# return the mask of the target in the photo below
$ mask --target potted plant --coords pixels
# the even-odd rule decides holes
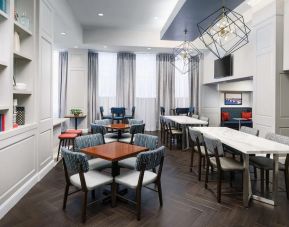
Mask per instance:
[[[77,117],[78,116],[82,114],[83,113],[81,109],[77,108],[74,108],[70,110],[71,114],[72,114]]]

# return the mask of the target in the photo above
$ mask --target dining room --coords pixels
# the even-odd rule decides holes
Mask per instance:
[[[0,44],[0,72],[0,226],[167,226],[289,226],[289,221],[289,88],[289,0],[116,0],[60,0],[0,0]]]

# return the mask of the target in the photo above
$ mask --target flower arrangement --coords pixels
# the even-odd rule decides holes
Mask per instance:
[[[75,115],[73,116],[78,116],[82,114],[83,113],[81,109],[77,108],[74,108],[70,110],[71,114]]]

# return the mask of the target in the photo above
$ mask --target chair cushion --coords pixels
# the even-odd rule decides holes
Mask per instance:
[[[250,164],[260,169],[262,168],[266,170],[273,170],[274,159],[273,161],[273,159],[262,156],[250,156]],[[284,164],[279,162],[279,169],[281,170],[285,170],[285,166]]]
[[[68,134],[65,133],[63,134],[61,134],[57,137],[60,139],[74,139],[79,135],[75,134],[71,134],[67,133]]]
[[[229,157],[219,157],[222,170],[226,171],[237,170],[243,170],[244,168],[243,169],[243,164]],[[217,167],[216,160],[216,158],[215,157],[211,157],[210,160],[211,164],[215,167]]]
[[[222,121],[229,121],[230,117],[229,112],[223,112],[222,111],[221,116]]]
[[[171,130],[172,134],[183,134],[182,131],[173,129]]]
[[[65,131],[65,133],[72,134],[76,134],[81,135],[82,134],[82,130],[69,129]]]
[[[201,155],[204,156],[205,156],[205,150],[204,146],[200,146],[201,151]],[[198,147],[196,146],[194,146],[194,149],[197,153],[198,151]]]
[[[127,137],[129,138],[123,138],[119,139],[119,142],[128,143],[132,142],[131,141],[131,137]]]
[[[119,166],[125,168],[131,169],[135,169],[136,161],[136,157],[132,157],[130,158],[129,158],[119,161]]]
[[[249,119],[248,120],[252,118],[252,112],[241,112],[241,117],[245,119]]]
[[[111,166],[111,162],[108,161],[100,158],[94,158],[89,160],[88,159],[89,169],[91,170],[95,169],[96,170],[100,170],[106,168],[110,168]]]
[[[137,186],[139,178],[140,172],[138,171],[129,171],[127,172],[122,174],[116,177],[115,178],[115,182],[119,184],[123,185],[130,188],[135,189]],[[143,186],[153,183],[157,178],[157,174],[149,171],[145,171],[143,181]]]
[[[87,188],[88,190],[92,190],[100,186],[112,183],[113,179],[112,177],[95,170],[92,170],[85,173],[84,174],[85,179]],[[70,178],[71,183],[78,188],[81,188],[81,184],[78,172],[77,174],[72,175]]]

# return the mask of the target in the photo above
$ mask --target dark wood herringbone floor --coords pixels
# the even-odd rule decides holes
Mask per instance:
[[[238,189],[230,188],[228,183],[223,184],[225,194],[222,194],[222,204],[216,203],[215,190],[216,186],[214,182],[209,183],[210,190],[205,190],[203,181],[198,183],[196,173],[189,173],[189,163],[190,153],[177,150],[167,150],[162,178],[164,205],[160,210],[157,194],[147,189],[143,189],[142,220],[137,222],[133,206],[118,201],[117,208],[111,208],[110,204],[97,203],[88,208],[86,226],[125,226],[129,227],[138,226],[155,226],[174,227],[179,226],[183,227],[188,226],[283,226],[289,226],[289,205],[284,192],[280,192],[278,197],[279,205],[274,207],[253,201],[249,209],[242,208],[242,195],[237,193]],[[32,227],[37,226],[83,226],[80,220],[81,210],[81,198],[82,192],[69,197],[66,212],[62,211],[62,202],[65,182],[64,175],[61,163],[59,163],[51,172],[28,193],[0,222],[0,226],[16,226],[23,227],[27,226]],[[283,176],[280,176],[280,186],[284,188],[283,180]],[[235,185],[238,185],[238,177],[237,175]],[[128,194],[133,198],[133,193]]]

